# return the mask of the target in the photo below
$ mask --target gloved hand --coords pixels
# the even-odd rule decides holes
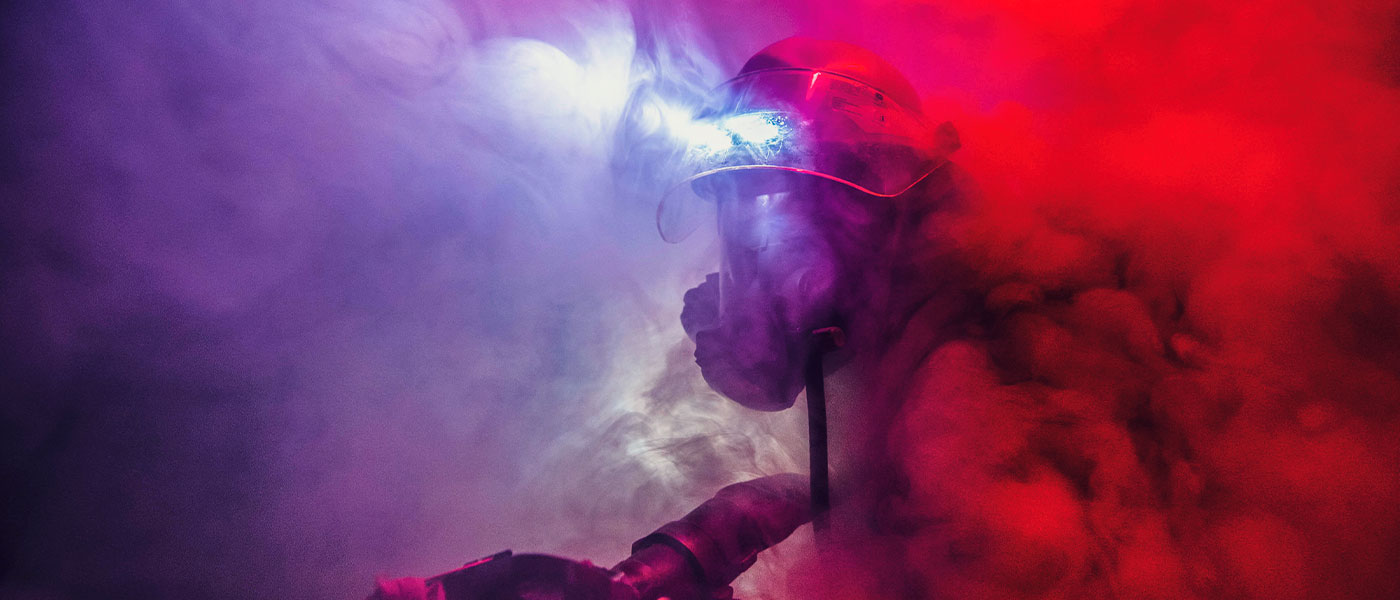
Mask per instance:
[[[718,274],[709,274],[705,281],[685,294],[681,319],[683,328],[696,344],[695,357],[705,380],[712,389],[749,408],[767,411],[782,410],[792,405],[801,387],[802,341],[796,332],[787,332],[782,322],[783,306],[732,306],[720,319]]]
[[[694,340],[698,331],[713,329],[718,324],[719,312],[719,297],[718,274],[712,273],[707,275],[704,281],[684,294],[683,301],[683,308],[680,316],[681,324],[687,336]]]

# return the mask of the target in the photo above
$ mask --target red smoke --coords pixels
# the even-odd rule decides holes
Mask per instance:
[[[889,444],[911,484],[900,510],[918,532],[900,543],[922,595],[964,598],[1400,598],[1400,101],[1396,3],[1032,2],[878,3],[859,12],[840,2],[815,10],[801,33],[860,40],[908,70],[925,95],[927,113],[957,123],[965,145],[958,158],[985,190],[953,230],[977,274],[989,317],[986,334],[943,347],[928,364]]]

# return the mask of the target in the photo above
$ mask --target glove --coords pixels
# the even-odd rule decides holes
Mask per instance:
[[[702,283],[686,292],[683,298],[683,307],[680,317],[683,329],[689,338],[694,340],[697,332],[712,329],[718,325],[719,311],[719,296],[718,273],[710,273]]]
[[[781,322],[782,306],[757,306],[744,310],[730,310],[721,321],[719,313],[718,274],[709,274],[705,281],[685,294],[681,320],[683,328],[696,344],[695,358],[708,385],[717,392],[749,408],[767,411],[782,410],[792,405],[801,389],[802,340],[796,333],[786,331]]]

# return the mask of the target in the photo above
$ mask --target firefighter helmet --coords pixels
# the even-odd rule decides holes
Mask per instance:
[[[775,173],[789,173],[831,180],[871,197],[892,198],[904,193],[945,163],[949,154],[957,148],[956,133],[948,126],[932,128],[923,116],[914,87],[889,63],[868,50],[847,43],[796,37],[774,43],[753,56],[734,77],[717,88],[710,103],[684,131],[686,147],[677,177],[681,180],[666,192],[658,209],[657,222],[662,238],[671,243],[685,239],[702,221],[708,202],[717,199],[716,180],[771,179]]]

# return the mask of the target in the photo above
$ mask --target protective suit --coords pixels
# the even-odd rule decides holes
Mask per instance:
[[[833,463],[831,525],[822,542],[841,547],[848,567],[876,571],[894,562],[874,540],[901,528],[889,507],[900,497],[901,482],[884,453],[884,442],[912,375],[937,345],[964,332],[972,304],[964,292],[967,275],[953,251],[947,221],[971,190],[966,177],[948,159],[960,143],[951,125],[928,123],[912,87],[892,66],[869,51],[839,42],[792,38],[769,46],[749,60],[690,126],[688,146],[675,162],[677,183],[665,192],[656,217],[660,234],[667,242],[679,242],[712,217],[721,243],[720,269],[685,295],[681,319],[705,381],[717,392],[751,409],[769,411],[789,409],[813,375],[830,374],[830,435]],[[760,552],[778,543],[815,516],[807,475],[781,474],[728,486],[690,513],[637,540],[632,556],[611,569],[559,566],[573,581],[593,581],[590,593],[560,587],[557,596],[530,596],[517,587],[472,595],[447,589],[456,571],[427,581],[386,582],[379,592],[382,598],[511,598],[522,597],[674,599],[728,598],[732,581],[757,561]],[[841,346],[814,353],[818,331],[839,331]],[[389,588],[407,584],[407,595]]]

